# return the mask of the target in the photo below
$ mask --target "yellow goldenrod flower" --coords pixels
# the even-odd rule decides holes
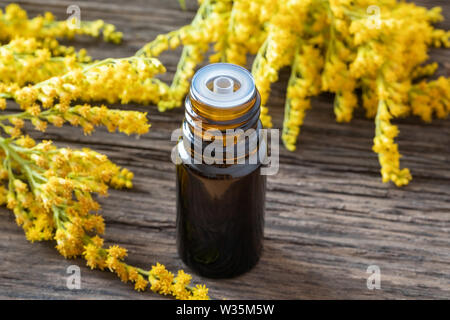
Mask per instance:
[[[114,164],[105,156],[89,149],[75,150],[55,147],[50,141],[37,142],[21,133],[27,120],[38,130],[45,131],[48,125],[59,127],[68,124],[82,127],[84,134],[90,134],[99,126],[105,126],[108,130],[140,135],[146,133],[150,128],[146,113],[110,109],[104,105],[96,106],[92,102],[154,104],[161,111],[181,106],[196,68],[213,47],[210,62],[229,62],[245,66],[249,55],[255,55],[252,72],[262,100],[261,121],[265,127],[273,126],[268,107],[271,87],[284,67],[291,67],[291,74],[287,88],[282,139],[288,150],[294,150],[307,111],[311,106],[311,98],[325,91],[335,95],[334,110],[337,121],[349,122],[359,103],[357,92],[361,91],[361,101],[368,118],[375,118],[376,127],[372,150],[378,154],[383,182],[391,181],[398,186],[406,185],[412,179],[409,169],[400,167],[400,154],[395,139],[400,132],[393,120],[412,114],[428,122],[434,117],[445,118],[450,112],[450,79],[442,77],[431,82],[421,79],[433,74],[438,67],[436,63],[426,64],[429,46],[450,47],[450,32],[434,28],[432,24],[443,20],[440,8],[424,9],[413,4],[395,0],[376,2],[381,12],[378,17],[369,15],[366,8],[374,3],[366,0],[201,0],[199,9],[191,24],[157,37],[131,57],[94,61],[83,51],[59,44],[59,38],[69,39],[82,34],[118,43],[123,35],[113,26],[102,21],[82,21],[79,28],[71,28],[71,21],[56,21],[51,12],[31,19],[17,4],[8,5],[0,14],[0,111],[7,108],[7,99],[14,99],[21,107],[21,112],[0,114],[0,128],[8,138],[0,137],[0,178],[4,183],[0,188],[0,202],[13,211],[17,224],[22,227],[29,241],[55,240],[57,250],[66,258],[83,256],[90,268],[109,269],[125,282],[132,282],[137,292],[149,288],[155,292],[181,299],[209,299],[208,290],[204,285],[190,286],[191,276],[180,270],[176,276],[158,262],[149,272],[126,264],[127,249],[114,245],[104,248],[104,240],[97,235],[105,232],[105,222],[97,212],[101,207],[92,194],[107,195],[108,188],[131,188],[133,176],[131,172]],[[162,52],[184,46],[173,81],[170,86],[156,78],[166,70],[157,58]]]
[[[46,12],[43,16],[38,16],[29,20],[27,14],[19,5],[13,3],[8,5],[2,13],[0,10],[0,41],[4,42],[13,38],[20,37],[43,39],[48,38],[72,38],[76,35],[88,35],[94,37],[99,37],[102,33],[104,40],[116,43],[120,43],[122,37],[122,33],[116,31],[114,26],[106,23],[101,20],[93,21],[81,21],[79,28],[72,28],[72,21],[55,21],[54,17],[50,12]]]

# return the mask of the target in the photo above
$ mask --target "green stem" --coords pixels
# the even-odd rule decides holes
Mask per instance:
[[[148,271],[146,271],[140,268],[136,268],[136,269],[138,272],[139,273],[143,275],[148,277],[150,276],[150,272]]]
[[[270,41],[269,37],[268,36],[265,40],[265,41],[261,47],[259,49],[253,63],[252,68],[252,74],[254,75],[256,74],[256,70],[259,68],[260,62],[260,61],[262,58],[266,53],[269,41]]]
[[[185,27],[192,27],[196,25],[200,21],[204,19],[208,11],[210,4],[211,0],[205,0],[200,6],[195,16],[190,25],[189,25]],[[148,48],[158,44],[158,40],[154,40],[148,43],[138,50],[135,54],[135,56],[145,56],[148,49]],[[177,30],[173,31],[172,31],[162,36],[164,37],[162,38],[169,39],[179,35],[179,31],[183,29],[183,27]]]
[[[6,139],[0,136],[0,145],[5,151],[8,155],[9,161],[13,160],[17,162],[21,166],[25,172],[25,175],[28,181],[33,192],[36,192],[39,184],[36,182],[35,178],[36,178],[44,182],[48,180],[43,176],[38,173],[30,167],[30,164],[33,165],[30,161],[23,159],[16,151],[14,146],[9,139]],[[12,174],[12,170],[10,173]],[[37,166],[34,167],[38,168]]]

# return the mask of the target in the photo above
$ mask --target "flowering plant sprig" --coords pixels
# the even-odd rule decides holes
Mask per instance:
[[[311,106],[311,98],[323,92],[332,92],[335,97],[333,107],[337,122],[350,122],[355,109],[362,103],[368,118],[375,118],[375,133],[373,151],[378,154],[383,182],[393,181],[397,186],[407,185],[411,179],[410,170],[400,167],[400,154],[395,139],[399,131],[393,119],[415,114],[428,123],[433,117],[446,118],[450,112],[450,79],[442,77],[431,81],[425,80],[439,68],[436,63],[427,63],[429,46],[450,47],[449,32],[434,28],[433,24],[442,20],[440,8],[426,9],[413,4],[395,0],[377,1],[380,16],[369,15],[367,8],[375,3],[367,0],[199,0],[200,6],[191,24],[157,37],[130,57],[92,62],[86,53],[59,44],[56,38],[70,38],[82,34],[99,37],[102,33],[105,41],[119,42],[122,34],[103,21],[81,22],[80,28],[71,28],[69,21],[56,21],[50,13],[31,19],[16,5],[10,5],[0,15],[0,108],[6,109],[6,99],[13,99],[22,107],[22,112],[0,116],[0,127],[9,138],[0,139],[1,177],[5,184],[0,191],[0,199],[11,208],[31,241],[56,238],[58,250],[66,257],[83,255],[91,268],[110,269],[124,281],[134,282],[136,290],[143,290],[149,283],[153,291],[183,299],[207,298],[207,289],[203,286],[189,287],[191,277],[180,271],[176,277],[159,264],[147,271],[127,265],[123,260],[127,253],[125,249],[115,246],[104,248],[102,239],[92,232],[102,234],[105,224],[100,216],[90,213],[98,210],[98,203],[92,199],[91,193],[105,194],[108,187],[131,187],[131,173],[116,166],[105,157],[91,150],[76,151],[52,146],[49,141],[37,144],[22,132],[25,121],[30,121],[39,130],[44,131],[49,123],[59,127],[66,123],[82,127],[85,134],[91,134],[96,126],[105,126],[110,131],[119,131],[128,134],[143,134],[149,130],[146,114],[134,111],[112,110],[103,105],[98,106],[87,104],[92,102],[157,104],[160,111],[181,106],[195,68],[202,62],[211,46],[210,62],[229,62],[246,66],[248,55],[254,55],[252,71],[262,99],[261,120],[266,127],[272,126],[268,105],[271,84],[277,81],[280,70],[285,67],[291,67],[291,74],[287,87],[282,139],[287,149],[294,150],[306,112]],[[156,77],[166,70],[157,59],[164,51],[184,46],[173,81],[169,86]]]
[[[142,291],[149,287],[152,291],[180,299],[208,299],[208,289],[203,285],[190,286],[191,277],[182,270],[175,276],[158,263],[148,271],[127,264],[124,260],[127,254],[127,249],[114,245],[105,248],[101,236],[105,228],[104,220],[98,213],[100,205],[93,197],[94,193],[106,196],[108,188],[132,188],[132,172],[113,164],[106,156],[86,148],[79,150],[55,147],[49,140],[38,143],[22,132],[26,121],[30,121],[37,130],[45,131],[49,123],[59,128],[65,123],[82,127],[85,134],[91,134],[97,126],[104,126],[111,132],[117,131],[129,134],[145,134],[150,128],[146,113],[111,109],[103,105],[80,104],[79,101],[91,101],[155,103],[169,91],[169,87],[153,77],[165,70],[158,60],[145,57],[133,57],[92,62],[84,49],[77,52],[72,48],[60,45],[56,38],[71,38],[78,33],[97,37],[102,31],[105,41],[120,42],[121,35],[113,26],[102,22],[82,22],[81,29],[74,32],[68,26],[67,22],[56,22],[51,14],[28,20],[25,12],[14,4],[7,7],[5,14],[0,13],[0,41],[6,42],[0,49],[0,109],[7,109],[7,99],[15,99],[21,107],[21,112],[0,115],[0,202],[13,211],[18,225],[22,226],[29,241],[55,240],[58,251],[66,258],[83,256],[90,268],[107,269],[117,274],[122,281],[134,283],[135,290]]]
[[[37,83],[48,79],[55,76],[64,74],[73,69],[80,68],[85,64],[91,62],[91,58],[86,54],[86,50],[81,49],[78,53],[73,50],[66,49],[63,56],[59,56],[55,55],[52,50],[46,47],[43,43],[38,41],[34,38],[24,39],[26,38],[16,38],[7,44],[0,47],[0,71],[2,92],[7,92],[11,93],[28,84]]]
[[[92,198],[92,192],[106,196],[108,187],[121,188],[131,188],[133,175],[130,171],[121,168],[111,162],[103,155],[89,149],[73,150],[66,148],[56,148],[49,140],[37,144],[28,135],[13,139],[0,137],[0,179],[7,184],[0,186],[0,204],[6,204],[9,209],[13,210],[18,225],[22,226],[29,241],[56,240],[56,248],[66,259],[82,255],[90,268],[108,269],[117,274],[123,282],[131,281],[139,292],[150,286],[151,291],[166,295],[172,295],[179,299],[208,299],[208,291],[203,285],[189,286],[191,277],[180,270],[176,278],[159,263],[148,271],[128,265],[123,261],[127,253],[126,249],[114,245],[105,250],[103,246],[103,239],[98,236],[104,233],[105,226],[102,216],[91,213],[100,210],[100,204]]]
[[[368,0],[201,0],[197,14],[191,24],[159,36],[137,52],[137,56],[158,57],[163,51],[183,45],[183,50],[174,79],[168,93],[157,103],[160,111],[182,105],[183,98],[188,90],[189,79],[211,45],[215,49],[209,58],[210,62],[221,61],[245,65],[249,54],[255,54],[252,71],[262,99],[261,121],[269,128],[272,124],[267,105],[271,84],[277,80],[282,67],[291,66],[291,77],[288,83],[282,139],[287,149],[294,150],[306,110],[311,107],[310,98],[322,92],[331,92],[335,95],[334,110],[338,123],[351,121],[355,109],[361,104],[365,108],[367,117],[376,119],[376,126],[373,150],[378,153],[383,182],[393,181],[398,187],[407,184],[412,179],[409,170],[400,168],[398,147],[394,140],[397,131],[390,121],[398,117],[417,115],[429,123],[433,115],[444,119],[450,112],[450,79],[442,77],[433,81],[423,79],[434,73],[439,65],[435,63],[426,64],[429,46],[450,47],[449,31],[434,28],[433,24],[443,19],[440,8],[426,9],[413,4],[395,0],[373,2]],[[377,4],[380,14],[376,17],[368,13],[368,7]],[[389,131],[391,127],[390,136],[383,133]],[[387,112],[388,116],[378,116]]]
[[[164,83],[153,77],[156,75],[165,72],[165,68],[157,59],[141,57],[131,57],[116,59],[107,59],[90,64],[82,68],[76,68],[61,76],[57,76],[18,91],[13,96],[24,110],[37,102],[48,108],[54,106],[57,100],[63,109],[69,107],[74,100],[90,101],[106,101],[110,103],[120,103],[125,104],[131,102],[146,104],[158,102],[160,97],[164,95],[168,89]]]
[[[101,20],[93,21],[80,21],[78,26],[73,26],[71,21],[56,21],[51,13],[47,12],[42,16],[29,19],[26,12],[16,4],[11,4],[6,7],[4,12],[0,9],[0,91],[3,97],[11,97],[14,92],[27,85],[37,83],[48,79],[54,76],[62,75],[75,68],[81,67],[85,64],[93,61],[83,48],[76,53],[74,47],[61,45],[57,39],[71,39],[77,35],[85,35],[93,37],[98,37],[103,34],[103,40],[120,44],[123,34],[117,31],[113,25],[105,23]]]
[[[196,66],[201,63],[209,47],[213,44],[214,52],[209,58],[211,62],[223,61],[245,65],[248,54],[255,54],[252,71],[262,99],[261,120],[266,127],[273,126],[267,107],[271,84],[277,80],[279,71],[289,65],[292,71],[287,90],[282,140],[288,150],[294,150],[306,110],[311,107],[310,98],[326,91],[335,93],[334,110],[338,122],[347,122],[352,119],[354,110],[361,103],[369,118],[376,118],[381,100],[385,104],[391,119],[411,114],[419,116],[427,122],[434,116],[445,119],[450,112],[449,99],[450,83],[448,77],[428,82],[422,78],[432,75],[437,68],[437,63],[426,64],[428,46],[450,47],[449,32],[433,28],[432,24],[442,20],[440,8],[426,9],[412,4],[390,0],[377,3],[381,14],[376,17],[367,14],[367,8],[374,3],[367,0],[293,0],[289,1],[255,0],[201,0],[199,9],[191,24],[158,36],[137,52],[135,56],[121,59],[108,59],[79,68],[18,91],[18,86],[0,87],[0,98],[13,98],[24,108],[34,101],[40,101],[45,108],[58,103],[65,109],[75,100],[152,104],[157,104],[160,111],[181,106]],[[379,156],[383,182],[393,181],[398,187],[411,181],[409,170],[400,169],[398,148],[393,139],[383,139],[380,135],[382,131],[376,129],[373,151],[382,150],[385,156]],[[180,44],[184,46],[175,76],[170,87],[154,76],[166,70],[156,58],[165,50],[177,48]],[[441,99],[434,99],[432,94],[440,94]],[[123,78],[126,82],[124,88],[119,84]]]
[[[71,39],[77,35],[86,35],[96,37],[103,35],[103,39],[108,42],[119,43],[122,39],[122,33],[117,31],[114,25],[108,24],[101,20],[93,21],[79,21],[80,26],[74,27],[73,22],[68,20],[60,21],[56,21],[52,13],[47,12],[42,16],[38,16],[29,20],[26,12],[18,5],[13,3],[7,6],[4,12],[0,10],[0,42],[7,42],[17,37],[42,39],[49,38],[64,38]]]
[[[126,249],[113,245],[106,250],[103,246],[103,239],[98,236],[104,233],[105,227],[103,217],[94,213],[100,209],[99,203],[93,199],[92,192],[106,197],[108,188],[131,188],[133,175],[129,170],[120,168],[101,154],[86,148],[81,151],[55,147],[49,140],[38,144],[30,137],[22,135],[21,131],[25,121],[29,120],[40,130],[45,131],[47,121],[59,127],[67,120],[73,125],[81,125],[86,133],[91,133],[96,125],[104,125],[111,131],[117,130],[130,134],[141,134],[147,132],[149,127],[145,114],[135,111],[111,110],[104,106],[76,105],[63,112],[57,108],[51,108],[42,112],[31,107],[20,113],[0,116],[0,126],[11,138],[0,137],[0,183],[0,204],[4,204],[15,213],[17,225],[22,226],[29,241],[56,240],[58,250],[66,259],[82,255],[90,268],[107,269],[117,274],[123,282],[133,282],[136,290],[142,291],[149,287],[152,291],[165,295],[171,295],[178,299],[208,299],[208,289],[203,285],[190,286],[191,277],[180,270],[176,277],[162,265],[158,264],[148,271],[127,264],[123,261],[127,253]],[[5,124],[7,120],[11,125]]]

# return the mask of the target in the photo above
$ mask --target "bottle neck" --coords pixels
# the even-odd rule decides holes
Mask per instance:
[[[183,125],[183,144],[186,151],[191,157],[199,162],[221,166],[239,163],[246,163],[250,156],[257,152],[261,139],[260,135],[262,127],[260,120],[259,121],[261,98],[259,92],[255,89],[254,95],[247,101],[242,104],[226,108],[220,107],[216,107],[203,103],[201,99],[191,92],[186,99],[185,106],[185,119]],[[212,162],[211,157],[214,158]]]
[[[230,108],[213,107],[202,102],[198,98],[191,94],[186,98],[185,107],[185,120],[192,126],[194,126],[194,122],[200,122],[202,132],[210,129],[224,131],[228,129],[243,129],[254,128],[259,120],[261,99],[258,91],[256,89],[254,96],[247,103]]]

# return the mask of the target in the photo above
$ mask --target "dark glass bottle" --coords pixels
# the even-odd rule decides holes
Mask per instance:
[[[262,249],[265,204],[266,176],[261,174],[262,159],[266,156],[267,143],[260,135],[262,126],[259,119],[260,111],[260,97],[251,75],[246,69],[230,64],[220,63],[206,66],[198,71],[193,78],[189,95],[186,100],[186,115],[182,126],[183,138],[177,144],[178,162],[176,167],[177,183],[177,245],[179,254],[184,262],[193,270],[203,276],[215,278],[223,278],[236,276],[250,270],[259,260]],[[213,141],[217,147],[211,152],[207,152]]]

